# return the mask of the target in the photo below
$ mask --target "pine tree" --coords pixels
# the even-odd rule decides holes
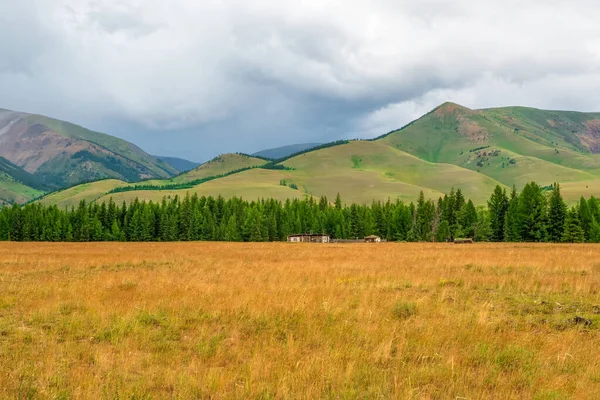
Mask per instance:
[[[474,226],[474,240],[480,242],[488,241],[492,234],[491,226],[490,221],[490,214],[489,210],[482,206],[477,208],[477,220]]]
[[[588,242],[593,243],[600,243],[600,223],[595,219],[597,218],[592,218],[592,223],[590,228],[590,232]]]
[[[548,214],[548,239],[553,242],[558,242],[562,241],[562,236],[563,236],[565,220],[567,212],[567,207],[560,193],[560,187],[558,183],[554,183],[552,191],[549,201]]]
[[[6,241],[10,239],[10,227],[9,223],[8,218],[6,215],[6,213],[2,212],[4,210],[0,210],[0,241]]]
[[[596,221],[600,221],[600,205],[598,201],[598,199],[593,196],[591,196],[591,197],[588,201],[588,207],[592,216]]]
[[[460,224],[462,228],[463,232],[462,232],[465,237],[472,238],[475,236],[475,226],[477,222],[477,212],[473,203],[470,199],[462,209],[460,215]]]
[[[124,241],[124,238],[122,232],[116,219],[112,223],[111,227],[110,236],[111,240],[116,241]]]
[[[497,185],[488,203],[490,227],[491,233],[491,241],[500,242],[504,240],[504,229],[506,212],[508,211],[509,202],[506,191]]]
[[[521,242],[520,230],[519,217],[518,213],[519,205],[519,197],[516,190],[516,188],[514,185],[510,196],[509,205],[506,212],[505,216],[504,237],[504,241],[509,242]]]
[[[241,235],[239,231],[237,222],[235,216],[233,216],[233,215],[229,217],[225,230],[224,234],[224,238],[226,241],[235,242],[241,241]]]
[[[450,231],[448,221],[443,220],[445,221],[440,222],[435,237],[435,241],[438,242],[447,242],[450,236]]]
[[[417,202],[414,234],[417,240],[424,241],[431,241],[433,233],[433,223],[435,215],[435,206],[431,200],[425,200],[424,193],[421,191]]]
[[[588,202],[581,196],[579,206],[579,219],[586,239],[589,238],[590,229],[592,221],[592,215],[588,206]]]
[[[336,198],[335,203],[335,207],[337,210],[341,210],[342,208],[342,202],[341,197],[339,193],[338,192]]]
[[[518,208],[517,212],[518,216],[521,239],[528,242],[538,242],[546,240],[546,200],[540,186],[533,181],[525,186],[519,197]]]
[[[577,209],[572,208],[567,214],[565,221],[565,229],[563,234],[562,241],[568,243],[581,243],[585,241],[584,232],[579,219],[579,213]]]

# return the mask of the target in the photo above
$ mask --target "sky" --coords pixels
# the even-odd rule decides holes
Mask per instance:
[[[372,138],[402,126],[448,100],[473,108],[518,105],[549,109],[600,111],[600,8],[594,0],[337,0],[0,0],[0,108],[36,113],[62,119],[129,140],[152,154],[182,157],[201,162],[225,152],[252,152],[288,144],[331,141],[346,138]]]

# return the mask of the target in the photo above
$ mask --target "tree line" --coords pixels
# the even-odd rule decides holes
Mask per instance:
[[[476,207],[472,201],[466,199],[459,188],[436,200],[426,199],[422,192],[417,202],[407,204],[401,201],[374,201],[369,205],[345,205],[339,195],[331,203],[326,197],[288,200],[284,202],[272,199],[246,201],[239,198],[228,199],[189,195],[183,198],[164,199],[160,202],[148,202],[136,200],[129,204],[115,204],[112,199],[100,204],[81,201],[77,207],[61,209],[54,205],[29,204],[25,206],[14,205],[0,208],[0,241],[194,241],[198,240],[219,241],[284,241],[289,234],[304,233],[325,233],[336,239],[353,239],[375,234],[389,241],[450,241],[456,238],[472,238],[477,241],[514,242],[600,242],[600,205],[597,198],[581,199],[577,205],[568,208],[562,197],[559,184],[552,185],[548,191],[533,182],[526,185],[519,194],[514,187],[509,193],[498,185],[485,206]]]

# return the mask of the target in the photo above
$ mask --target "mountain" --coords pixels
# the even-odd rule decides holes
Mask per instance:
[[[180,172],[186,172],[191,170],[195,168],[201,164],[183,159],[174,157],[154,156],[158,159],[164,162]]]
[[[26,202],[43,194],[47,187],[32,175],[4,158],[0,157],[0,205]]]
[[[48,189],[58,189],[84,182],[107,178],[115,178],[128,181],[135,181],[152,178],[170,178],[179,172],[169,164],[146,153],[135,145],[118,138],[89,130],[77,125],[43,116],[5,110],[0,110],[0,156],[28,173],[39,182],[43,182]],[[21,180],[17,177],[13,177],[17,181]]]
[[[305,150],[322,145],[322,143],[306,143],[302,144],[296,144],[263,150],[252,154],[254,156],[275,160],[287,157],[299,152],[305,151]]]
[[[239,154],[224,155],[172,180],[156,180],[143,187],[97,191],[93,199],[101,202],[112,197],[117,202],[139,199],[159,200],[166,196],[185,196],[188,192],[203,195],[239,196],[252,200],[260,197],[289,198],[325,195],[332,200],[339,192],[345,202],[370,202],[374,200],[399,199],[413,202],[422,190],[429,197],[441,196],[453,187],[462,189],[464,195],[483,205],[496,185],[509,189],[514,185],[519,189],[532,179],[544,187],[560,181],[565,200],[572,204],[581,196],[600,195],[600,113],[584,113],[564,111],[549,111],[520,107],[511,107],[474,110],[452,103],[445,103],[407,126],[372,140],[345,141],[324,145],[272,162]]]
[[[178,185],[186,185],[191,182],[207,179],[217,176],[223,176],[236,171],[245,170],[265,165],[268,161],[243,154],[223,154],[187,172],[181,174],[169,180],[148,180],[138,183],[137,185],[151,186]],[[39,202],[46,205],[56,204],[60,207],[68,207],[77,205],[82,200],[91,201],[95,201],[107,195],[109,191],[119,188],[129,186],[135,186],[121,180],[111,180],[109,179],[80,185],[64,190],[54,192],[47,195],[40,199]],[[141,195],[145,198],[152,198],[160,201],[163,196],[163,191],[154,191],[150,190]],[[142,193],[139,191],[125,193],[133,193],[137,194]]]

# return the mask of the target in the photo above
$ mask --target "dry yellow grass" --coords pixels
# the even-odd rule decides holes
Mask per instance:
[[[0,398],[414,398],[523,399],[600,398],[600,356],[598,352],[600,300],[600,245],[542,245],[482,244],[461,246],[436,244],[318,245],[198,243],[178,244],[23,244],[0,244]],[[583,318],[579,324],[573,322],[576,315]]]

